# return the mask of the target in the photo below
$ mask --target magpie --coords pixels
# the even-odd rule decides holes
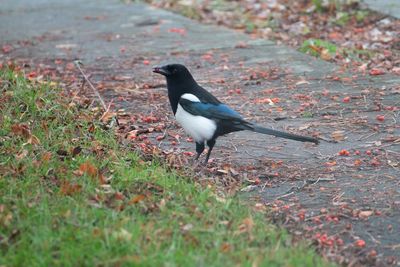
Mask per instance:
[[[180,64],[169,64],[159,67],[154,67],[152,72],[160,74],[166,77],[169,101],[174,115],[177,121],[194,140],[196,143],[196,161],[205,150],[205,142],[209,148],[204,163],[207,164],[212,150],[218,137],[233,132],[247,130],[259,133],[305,142],[319,143],[318,139],[284,132],[263,127],[251,122],[247,121],[238,113],[226,105],[222,103],[214,96],[198,84],[185,66]]]

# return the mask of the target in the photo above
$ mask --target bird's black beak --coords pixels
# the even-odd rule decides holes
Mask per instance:
[[[170,75],[171,73],[163,67],[154,67],[153,70],[154,73],[156,73],[166,76]]]

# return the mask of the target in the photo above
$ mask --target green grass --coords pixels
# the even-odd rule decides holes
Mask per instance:
[[[309,39],[305,41],[304,41],[302,45],[299,49],[301,52],[310,54],[310,55],[318,57],[321,55],[321,50],[326,50],[329,55],[334,56],[337,50],[337,46],[332,43],[319,39]]]
[[[368,50],[363,50],[351,48],[339,47],[334,44],[330,42],[319,39],[309,39],[305,40],[299,49],[299,51],[317,57],[319,57],[325,60],[329,60],[333,58],[336,54],[340,54],[342,56],[346,58],[350,58],[351,60],[356,61],[363,62],[363,60],[372,58],[374,56],[375,52]]]
[[[0,266],[328,266],[310,247],[303,244],[294,245],[288,233],[266,222],[266,213],[253,211],[236,197],[221,199],[217,198],[211,188],[204,188],[194,182],[168,171],[161,165],[154,162],[144,162],[134,152],[120,147],[113,133],[95,120],[87,109],[71,102],[61,91],[47,84],[32,83],[11,71],[2,69],[0,73],[1,108],[0,151]]]

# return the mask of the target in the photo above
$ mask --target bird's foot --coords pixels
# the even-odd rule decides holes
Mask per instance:
[[[200,163],[199,159],[198,161],[199,157],[197,156],[191,160],[191,164],[193,167],[194,168],[198,167],[198,166]]]

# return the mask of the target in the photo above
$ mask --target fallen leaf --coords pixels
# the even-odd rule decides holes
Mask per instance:
[[[297,82],[296,81],[296,85],[310,84],[310,82],[303,79],[304,80],[301,80]]]
[[[34,145],[36,145],[40,144],[40,140],[34,135],[31,135],[29,138],[27,143]]]
[[[50,152],[45,152],[42,156],[42,158],[41,158],[43,162],[46,162],[50,160],[52,156],[52,153]]]
[[[10,53],[13,49],[14,48],[10,45],[6,45],[8,44],[2,46],[2,48],[3,53],[7,54],[5,53]]]
[[[72,184],[68,181],[64,181],[61,186],[60,190],[61,194],[66,195],[71,195],[77,193],[81,191],[81,185],[76,184]]]
[[[231,245],[228,243],[223,243],[220,248],[220,251],[224,253],[229,252],[231,249]]]
[[[239,233],[250,232],[252,229],[254,225],[254,220],[253,222],[252,218],[248,217],[247,219],[246,217],[238,227],[238,231]]]
[[[367,211],[360,211],[358,217],[359,215],[359,218],[365,219],[372,215],[373,213],[374,212],[369,210]]]
[[[183,226],[181,228],[182,231],[187,232],[191,230],[192,228],[193,230],[193,224],[189,224],[191,223],[187,224],[186,224]]]
[[[24,158],[28,155],[28,150],[25,149],[23,150],[18,154],[15,156],[17,160],[20,160]]]
[[[145,196],[143,195],[138,195],[136,196],[130,200],[128,204],[135,204],[145,199]]]
[[[186,35],[186,29],[182,28],[170,28],[168,31],[172,33],[177,33],[183,36],[184,35]]]
[[[98,171],[96,167],[89,162],[84,162],[86,163],[81,164],[79,168],[80,171],[87,174],[88,175],[93,178],[97,176],[98,175]]]
[[[333,132],[332,132],[331,136],[334,140],[338,142],[341,141],[345,140],[345,138],[344,131],[335,131]]]
[[[125,229],[123,228],[122,228],[118,231],[114,231],[113,233],[113,237],[121,241],[130,241],[132,237],[132,234]]]
[[[354,243],[355,245],[356,246],[360,248],[364,248],[366,246],[366,242],[364,240],[360,239],[358,240]]]
[[[376,120],[377,120],[381,122],[383,122],[385,120],[385,116],[383,115],[378,115],[376,116]]]
[[[374,68],[370,70],[369,73],[369,74],[374,76],[378,75],[382,75],[385,74],[385,71],[381,69]]]
[[[28,125],[24,124],[15,124],[11,126],[11,130],[15,135],[22,136],[28,139],[31,135],[31,133],[29,129]]]
[[[242,41],[240,42],[238,42],[235,46],[235,48],[247,48],[248,46],[248,44]]]
[[[332,59],[332,57],[328,49],[322,49],[321,53],[320,54],[321,59],[328,61]]]
[[[222,174],[228,174],[229,173],[228,170],[220,169],[219,170],[218,168],[217,173]]]
[[[79,146],[73,148],[71,153],[73,157],[74,157],[79,154],[82,150],[83,149]]]
[[[71,50],[72,48],[76,48],[77,46],[77,44],[59,44],[55,46],[57,47],[56,48],[60,49]]]

